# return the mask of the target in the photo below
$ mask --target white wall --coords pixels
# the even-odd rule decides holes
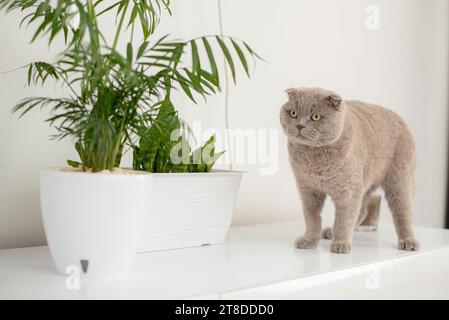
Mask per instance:
[[[360,99],[385,105],[401,114],[409,124],[417,142],[418,157],[417,174],[417,194],[414,204],[416,224],[441,227],[444,222],[447,139],[449,4],[444,0],[344,1],[322,0],[285,0],[279,1],[257,0],[222,0],[222,15],[225,33],[247,40],[268,61],[259,63],[251,80],[241,78],[237,87],[229,86],[229,114],[231,128],[279,129],[278,110],[285,99],[284,88],[294,86],[319,86],[335,90],[345,97]],[[77,158],[69,140],[60,142],[47,141],[52,131],[43,121],[45,113],[34,112],[20,120],[10,113],[10,109],[18,99],[30,95],[52,94],[56,88],[25,88],[25,73],[19,72],[0,75],[0,249],[45,244],[38,199],[38,173],[43,166],[64,166],[66,158]],[[260,165],[238,165],[233,168],[249,171],[243,181],[234,222],[240,224],[296,219],[301,219],[300,204],[288,164],[284,138],[279,137],[279,149],[272,161],[278,159],[279,170],[273,175],[259,175]],[[217,1],[203,0],[175,1],[173,20],[164,20],[160,33],[168,32],[176,36],[187,38],[203,34],[219,33]],[[7,71],[33,60],[50,58],[45,40],[28,45],[31,33],[17,28],[18,16],[0,14],[0,72]],[[202,120],[203,128],[224,128],[224,94],[209,98],[207,105],[191,106],[185,101],[177,99],[182,115],[188,120]],[[380,7],[380,30],[369,30],[365,28],[366,6],[373,4]],[[332,216],[332,207],[328,204],[324,211],[329,221]]]

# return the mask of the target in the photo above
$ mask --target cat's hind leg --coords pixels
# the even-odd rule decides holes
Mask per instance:
[[[383,186],[386,198],[392,214],[393,220],[398,238],[398,248],[402,250],[414,251],[419,250],[419,242],[415,239],[412,228],[412,217],[411,202],[413,191],[413,176],[405,163],[397,163],[391,167],[386,177]]]

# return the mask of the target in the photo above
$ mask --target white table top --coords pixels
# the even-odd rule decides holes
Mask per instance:
[[[401,258],[408,255],[414,255],[442,248],[449,248],[449,230],[424,228],[416,228],[416,236],[421,242],[422,250],[418,252],[407,252],[396,249],[396,235],[392,227],[383,226],[376,232],[356,232],[353,243],[353,253],[348,255],[331,254],[329,249],[330,240],[322,240],[317,250],[300,250],[293,247],[293,240],[302,232],[303,226],[295,222],[232,227],[227,239],[225,244],[184,249],[139,254],[130,275],[125,279],[110,281],[82,280],[80,290],[67,290],[65,277],[55,272],[47,246],[0,250],[0,299],[122,299],[161,299],[201,297],[206,298],[218,298],[218,293],[222,293],[300,278],[370,263]]]

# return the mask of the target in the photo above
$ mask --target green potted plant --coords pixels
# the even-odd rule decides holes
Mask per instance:
[[[183,225],[202,233],[209,225],[192,225],[195,219],[213,219],[213,215],[199,215],[176,220],[160,220],[161,216],[182,208],[187,198],[177,197],[188,188],[194,190],[196,185],[219,192],[232,189],[226,199],[214,202],[232,201],[213,213],[227,215],[217,230],[225,233],[229,225],[240,176],[235,173],[207,173],[221,154],[215,152],[213,136],[200,148],[192,153],[171,98],[171,90],[178,89],[194,102],[196,96],[206,96],[220,90],[221,76],[216,62],[218,53],[222,57],[235,80],[236,64],[240,64],[248,75],[248,59],[258,57],[246,42],[223,36],[199,37],[188,41],[172,40],[167,36],[154,40],[152,36],[163,12],[171,13],[169,0],[84,0],[0,0],[0,11],[22,11],[23,17],[21,23],[35,28],[32,41],[45,36],[50,43],[61,37],[67,46],[54,62],[39,61],[28,64],[26,70],[29,85],[55,80],[63,84],[64,90],[61,97],[30,97],[19,102],[13,110],[21,116],[38,107],[50,109],[48,121],[56,130],[55,139],[72,138],[80,159],[67,161],[71,168],[50,168],[41,172],[41,205],[47,241],[57,270],[63,274],[68,266],[79,266],[87,275],[122,275],[128,271],[137,249],[148,250],[182,246],[183,239],[168,244],[162,227],[178,224],[178,228],[169,232],[181,230]],[[116,15],[116,30],[114,38],[109,41],[102,32],[98,20],[103,15]],[[123,154],[129,149],[133,151],[133,169],[120,168]],[[217,242],[224,234],[209,241],[200,234],[194,242],[195,236],[190,235],[189,245]],[[122,53],[118,46],[120,37],[126,35],[131,37]],[[207,175],[221,177],[207,187],[202,179]],[[186,214],[198,212],[194,206],[189,206]],[[142,231],[145,235],[147,246],[141,243]],[[175,203],[175,209],[168,210],[170,203]],[[186,53],[192,58],[185,62]],[[172,188],[180,185],[185,186],[177,190]],[[199,197],[200,203],[209,200]],[[220,183],[228,186],[220,189]]]

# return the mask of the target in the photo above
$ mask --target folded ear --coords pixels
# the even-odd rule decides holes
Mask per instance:
[[[335,110],[340,111],[342,108],[342,98],[339,96],[334,94],[329,96],[328,95],[327,99],[330,107],[334,108]]]
[[[289,88],[284,91],[287,93],[289,99],[292,99],[296,97],[296,92],[298,91],[294,88]]]

